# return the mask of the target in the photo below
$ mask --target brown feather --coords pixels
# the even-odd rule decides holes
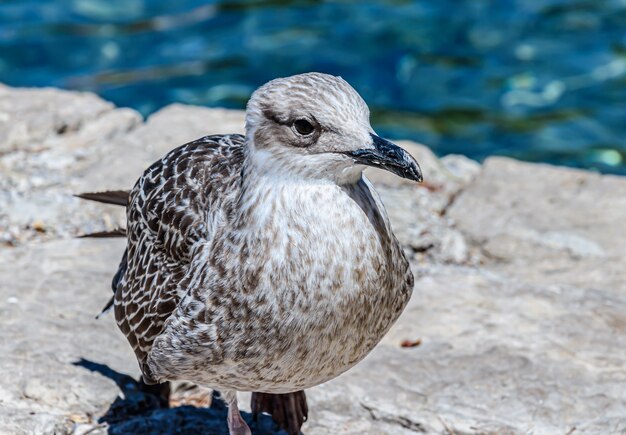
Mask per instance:
[[[129,197],[129,191],[119,190],[113,191],[91,192],[87,192],[75,195],[77,197],[98,202],[109,204],[124,206],[124,207],[128,205]]]
[[[126,237],[126,228],[116,228],[109,231],[102,231],[84,234],[77,237],[79,238],[105,238]]]

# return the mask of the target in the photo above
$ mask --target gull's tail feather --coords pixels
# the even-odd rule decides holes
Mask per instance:
[[[284,430],[290,435],[298,435],[303,424],[308,419],[308,409],[305,392],[302,390],[291,393],[281,394],[262,393],[256,392],[252,393],[251,404],[251,408],[254,415],[264,412],[270,414],[278,426]]]
[[[77,197],[88,200],[109,204],[117,205],[126,207],[128,205],[129,195],[129,191],[117,190],[113,191],[90,192],[86,192],[74,195]],[[79,236],[79,238],[101,238],[122,237],[126,237],[126,229],[122,228],[118,228],[108,231],[102,231],[90,233]]]
[[[102,309],[99,314],[98,313],[95,317],[95,319],[100,319],[101,316],[109,311],[114,305],[114,297],[111,297],[104,307]]]
[[[109,204],[124,206],[128,206],[129,196],[129,191],[119,190],[111,190],[113,191],[91,192],[87,192],[75,195],[80,198],[94,201]]]
[[[102,231],[84,234],[77,237],[79,238],[105,238],[126,237],[126,228],[116,228],[109,231]]]

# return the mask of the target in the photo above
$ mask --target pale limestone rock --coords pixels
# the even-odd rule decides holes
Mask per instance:
[[[447,215],[458,221],[458,227],[479,243],[491,241],[498,236],[505,243],[514,245],[506,248],[511,258],[536,258],[538,253],[534,249],[555,251],[555,255],[564,254],[583,257],[613,257],[626,255],[626,232],[620,223],[626,222],[626,179],[618,176],[602,176],[591,172],[545,165],[530,164],[503,158],[491,158],[486,161],[482,172],[454,203]]]
[[[0,154],[19,148],[23,149],[36,150],[42,146],[41,142],[51,135],[58,135],[77,130],[88,121],[92,120],[113,109],[113,105],[90,93],[78,93],[49,88],[10,88],[0,84]]]

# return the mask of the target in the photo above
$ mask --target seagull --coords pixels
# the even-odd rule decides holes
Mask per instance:
[[[414,277],[378,194],[363,173],[366,166],[381,168],[406,179],[422,182],[419,165],[408,152],[376,134],[370,125],[368,105],[343,78],[319,73],[308,73],[272,80],[255,91],[246,106],[245,135],[233,134],[206,136],[172,150],[146,170],[130,191],[83,193],[83,198],[126,206],[128,228],[93,235],[101,237],[125,235],[128,243],[112,283],[114,294],[111,302],[117,325],[132,346],[146,385],[182,380],[219,390],[228,407],[227,421],[230,435],[247,435],[251,433],[238,408],[237,391],[252,391],[252,411],[269,413],[289,434],[297,434],[308,415],[304,390],[333,379],[358,363],[374,348],[398,318],[412,295]]]

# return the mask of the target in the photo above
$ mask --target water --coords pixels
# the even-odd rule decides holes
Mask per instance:
[[[374,129],[389,138],[411,138],[431,146],[438,154],[461,153],[480,160],[490,155],[507,155],[522,159],[596,169],[603,172],[626,174],[626,0],[550,0],[324,1],[254,0],[250,1],[144,0],[0,0],[0,81],[16,86],[51,86],[95,92],[121,106],[131,106],[147,115],[172,102],[242,108],[253,89],[270,79],[307,71],[320,71],[343,76],[361,93],[371,107]]]

